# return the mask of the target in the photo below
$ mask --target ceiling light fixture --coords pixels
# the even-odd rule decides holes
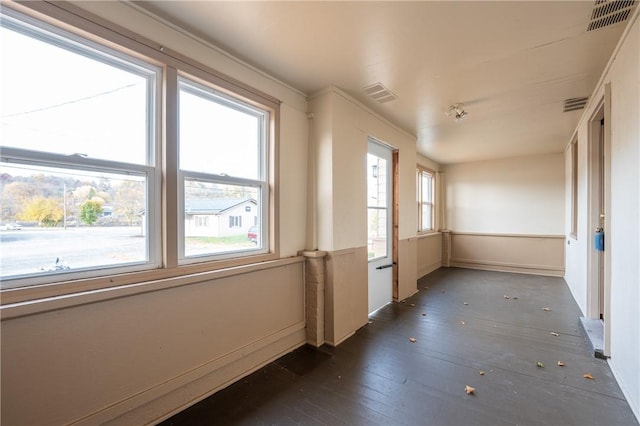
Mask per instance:
[[[457,103],[450,106],[446,114],[449,117],[454,117],[456,121],[460,121],[469,114],[463,109],[465,105],[461,103]]]

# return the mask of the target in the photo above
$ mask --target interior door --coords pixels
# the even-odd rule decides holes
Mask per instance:
[[[368,313],[372,312],[392,301],[393,295],[392,218],[393,194],[392,152],[390,148],[370,139],[367,158],[367,188],[368,222],[367,228],[368,234],[368,256],[369,260],[368,267]]]
[[[602,248],[598,253],[598,300],[599,316],[601,320],[605,320],[604,314],[605,282],[605,259],[604,250],[606,250],[605,217],[606,219],[605,204],[606,191],[605,182],[605,124],[604,119],[601,119],[600,124],[598,156],[598,169],[599,173],[598,180],[599,191],[598,195],[599,223],[595,230],[605,235],[605,243]]]

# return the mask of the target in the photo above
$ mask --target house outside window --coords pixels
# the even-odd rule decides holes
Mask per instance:
[[[219,240],[219,236],[209,235],[207,241],[200,237],[189,236],[185,229],[181,242],[183,250],[180,257],[182,263],[192,262],[194,257],[208,256],[212,258],[237,255],[245,251],[253,251],[266,249],[251,242],[247,237],[249,220],[242,221],[243,215],[254,216],[250,210],[254,204],[259,215],[259,223],[264,223],[264,207],[268,201],[267,161],[266,156],[268,139],[267,126],[269,122],[269,113],[239,100],[219,93],[215,88],[183,75],[179,79],[179,127],[180,175],[183,188],[183,201],[186,207],[208,201],[220,204],[224,210],[233,207],[239,211],[227,216],[228,230],[216,232],[225,234],[225,244]]]
[[[229,226],[230,228],[237,227],[241,227],[242,225],[242,216],[230,216],[229,219]]]
[[[435,193],[435,182],[434,173],[429,170],[421,168],[417,168],[417,195],[418,217],[418,232],[427,232],[434,231],[435,225],[434,203]]]
[[[45,294],[69,294],[77,281],[124,272],[136,272],[202,262],[241,259],[248,263],[256,256],[273,256],[270,229],[272,211],[274,131],[279,105],[278,101],[180,57],[173,57],[161,52],[150,52],[146,45],[100,27],[104,43],[98,38],[87,39],[78,34],[99,26],[81,17],[77,33],[69,24],[64,30],[7,7],[2,7],[0,25],[3,55],[2,98],[3,135],[0,144],[1,207],[0,230],[3,234],[0,250],[1,290],[42,284],[63,283],[70,288]],[[261,232],[258,245],[247,237],[248,228],[255,223]],[[175,225],[161,226],[162,217],[176,217]],[[159,129],[181,129],[173,134],[167,133],[163,144]],[[176,202],[161,204],[162,197]],[[163,250],[163,243],[176,249]],[[219,261],[213,268],[225,267]],[[121,50],[113,40],[123,44]]]

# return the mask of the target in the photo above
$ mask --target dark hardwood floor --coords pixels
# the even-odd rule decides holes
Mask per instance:
[[[165,421],[162,425],[562,425],[638,425],[605,360],[594,358],[591,346],[579,324],[580,312],[563,280],[558,278],[447,268],[443,268],[420,279],[418,293],[402,302],[389,304],[372,315],[369,323],[338,347],[302,347]],[[466,385],[475,387],[475,394],[466,395]]]

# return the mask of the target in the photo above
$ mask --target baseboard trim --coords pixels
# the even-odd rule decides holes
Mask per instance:
[[[348,333],[340,338],[335,342],[331,341],[326,341],[325,343],[330,346],[332,347],[336,347],[340,344],[348,339],[354,335],[356,331],[355,330]]]
[[[246,376],[283,355],[305,344],[305,322],[299,322],[202,365],[153,387],[103,409],[73,423],[77,425],[92,425],[97,424],[108,425],[155,424],[175,414]]]
[[[455,267],[503,272],[508,272],[548,276],[559,277],[563,277],[566,269],[553,266],[543,265],[519,264],[498,262],[486,261],[482,261],[467,259],[452,258],[450,261],[450,266]]]
[[[442,267],[442,263],[441,260],[430,264],[418,271],[418,279],[419,279]]]

